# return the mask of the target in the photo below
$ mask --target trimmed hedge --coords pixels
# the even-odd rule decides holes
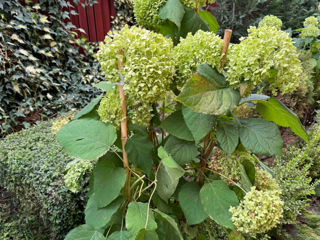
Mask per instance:
[[[47,240],[52,239],[56,240],[63,239],[65,235],[69,230],[83,222],[83,215],[84,205],[86,201],[85,193],[73,194],[64,187],[64,182],[63,173],[68,162],[75,160],[65,154],[53,135],[50,128],[52,122],[43,122],[35,126],[11,135],[0,141],[0,183],[8,192],[12,192],[16,195],[13,200],[15,207],[11,208],[11,211],[16,211],[17,214],[11,212],[1,213],[4,209],[0,208],[0,226],[17,225],[23,226],[24,231],[27,235],[22,239],[43,240]],[[12,231],[12,227],[10,231],[19,233],[19,236],[11,236],[0,240],[17,239],[21,239],[20,231]],[[15,219],[13,219],[1,217],[7,215],[14,215]],[[0,232],[1,236],[5,236],[4,230],[0,228]]]

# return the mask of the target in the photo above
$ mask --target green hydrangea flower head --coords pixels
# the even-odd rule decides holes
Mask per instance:
[[[318,6],[318,10],[320,13],[320,3]]]
[[[259,23],[259,27],[267,26],[270,27],[275,27],[279,30],[281,29],[283,24],[281,20],[277,17],[273,15],[268,15],[264,17]]]
[[[109,90],[101,100],[100,104],[97,111],[100,117],[100,120],[107,123],[111,123],[119,129],[122,118],[122,114],[121,101],[119,94],[119,88],[117,85],[113,90]]]
[[[304,27],[301,32],[300,37],[300,38],[304,39],[308,37],[313,37],[317,38],[319,36],[318,19],[316,17],[312,16],[307,18],[306,18],[304,22]]]
[[[232,207],[228,210],[232,213],[232,220],[237,230],[242,233],[255,235],[256,234],[263,233],[270,230],[280,223],[283,213],[283,202],[280,197],[281,192],[277,190],[270,190],[260,191],[255,188],[257,187],[252,187],[250,191],[246,194],[244,198],[238,207]]]
[[[230,155],[229,155],[223,151],[218,148],[216,148],[213,153],[213,155],[210,164],[210,168],[211,168],[225,176],[234,181],[239,181],[241,177],[241,173],[242,163],[248,160],[254,163],[255,160],[249,152],[245,151],[236,151]],[[227,179],[222,179],[225,180]]]
[[[179,89],[181,88],[197,69],[200,64],[206,63],[220,70],[220,63],[222,56],[221,52],[223,47],[221,38],[213,33],[200,30],[193,35],[190,32],[185,39],[181,39],[180,43],[174,48],[174,54],[176,65],[176,83]]]
[[[258,27],[260,28],[252,27],[248,30],[248,37],[239,39],[242,41],[238,44],[233,45],[229,48],[227,67],[227,79],[234,88],[240,88],[240,86],[245,85],[247,90],[245,92],[247,96],[253,88],[262,83],[266,84],[275,96],[279,90],[282,94],[294,92],[297,88],[302,80],[300,77],[303,71],[301,62],[298,55],[297,50],[288,34],[274,27],[264,26]]]
[[[133,0],[133,9],[135,17],[139,25],[148,29],[152,30],[156,30],[159,25],[164,21],[160,19],[159,14],[160,9],[166,4],[167,0]],[[181,0],[181,3],[185,6],[191,8],[195,10],[202,6],[206,4],[206,0]],[[211,3],[215,2],[214,0],[210,0],[209,3]]]
[[[271,176],[271,174],[265,171],[260,169],[256,169],[255,176],[255,185],[258,190],[273,190],[280,191],[280,187],[277,183],[275,179]]]
[[[172,40],[166,38],[160,34],[134,26],[130,28],[126,25],[120,32],[107,36],[104,42],[100,44],[100,49],[97,54],[98,59],[102,70],[104,71],[106,80],[112,83],[118,83],[123,75],[124,85],[124,91],[126,98],[129,115],[127,116],[132,123],[139,123],[144,125],[148,125],[152,115],[150,114],[152,103],[163,100],[167,91],[172,83],[173,76],[175,71],[172,51],[173,47]],[[107,107],[111,104],[112,109],[104,111],[110,111],[111,116],[106,116],[110,113],[103,114],[103,107],[99,108],[99,114],[104,121],[114,123],[116,126],[120,120],[120,106],[116,107],[120,100],[116,96],[118,90],[112,90],[115,92],[107,93],[101,104]],[[123,62],[123,67],[120,74],[118,68],[118,58]],[[123,55],[119,55],[119,51],[123,51]],[[115,100],[114,104],[110,103]],[[119,120],[111,120],[115,118]]]
[[[159,16],[158,13],[161,7],[163,7],[167,1],[168,0],[133,0],[133,7],[134,15],[138,24],[141,26],[151,30],[155,30],[158,25],[161,24],[162,21]]]
[[[64,178],[65,185],[71,192],[76,193],[80,191],[82,187],[80,183],[81,182],[81,178],[87,173],[93,170],[93,164],[91,161],[85,160],[76,160],[68,164],[67,168],[67,172]]]

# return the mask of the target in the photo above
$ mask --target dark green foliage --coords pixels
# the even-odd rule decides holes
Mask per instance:
[[[42,122],[42,123],[27,130],[23,130],[18,133],[14,134],[8,136],[0,142],[0,184],[9,192],[15,192],[15,202],[19,208],[18,213],[14,218],[7,219],[5,225],[16,222],[18,226],[22,226],[25,232],[29,232],[32,240],[44,240],[52,239],[57,240],[62,239],[69,230],[83,221],[83,215],[85,196],[83,192],[77,195],[70,193],[64,186],[64,181],[63,174],[66,164],[74,159],[66,155],[51,133],[50,122]],[[27,239],[16,235],[12,239]],[[0,208],[0,220],[4,210]],[[17,229],[13,226],[12,229]],[[7,216],[8,210],[5,215]]]
[[[0,135],[13,131],[23,118],[35,112],[42,112],[45,116],[61,110],[69,110],[75,107],[81,107],[90,100],[97,91],[89,83],[100,77],[98,65],[93,63],[92,48],[81,40],[74,40],[73,26],[71,23],[65,24],[64,21],[69,19],[69,13],[60,10],[64,7],[70,7],[70,2],[63,0],[40,0],[37,4],[23,6],[17,1],[0,1],[0,8],[0,121]],[[80,54],[79,44],[87,54]],[[24,122],[25,126],[29,125]]]
[[[291,1],[283,0],[235,0],[229,1],[221,0],[217,0],[218,7],[214,8],[213,11],[220,25],[220,34],[223,34],[224,29],[231,28],[233,31],[233,41],[237,42],[241,36],[247,36],[247,30],[249,26],[256,25],[265,15],[274,15],[280,18],[283,22],[283,29],[287,29],[289,28],[296,29],[302,27],[302,24],[305,18],[317,12],[318,0],[295,0]]]
[[[285,240],[315,240],[320,239],[320,217],[319,213],[313,213],[308,211],[303,214],[301,223],[299,223],[284,230],[283,230],[282,234]]]
[[[116,30],[121,30],[123,26],[127,24],[128,26],[136,25],[136,21],[134,18],[133,8],[133,4],[131,0],[118,0],[113,2],[117,12],[116,15],[116,16],[112,23],[112,28]]]

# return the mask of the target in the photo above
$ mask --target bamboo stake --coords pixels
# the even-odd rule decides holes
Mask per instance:
[[[128,157],[125,149],[125,145],[127,141],[128,137],[127,122],[127,113],[126,100],[123,87],[124,83],[120,81],[119,86],[119,92],[120,98],[122,101],[121,105],[122,109],[121,131],[122,152],[123,154],[123,163],[126,173],[125,191],[127,196],[127,200],[131,199],[130,198],[130,173]],[[119,59],[118,58],[118,63],[119,75],[124,63]],[[119,50],[118,53],[119,55],[124,56],[124,54],[123,50]]]
[[[221,68],[224,68],[226,61],[226,57],[230,42],[232,34],[232,30],[230,29],[229,29],[225,30],[225,31],[223,43],[223,47],[222,52],[223,56],[221,60]]]

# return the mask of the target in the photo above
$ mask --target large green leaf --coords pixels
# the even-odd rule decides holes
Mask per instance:
[[[86,223],[96,229],[101,229],[107,225],[111,220],[113,215],[117,212],[121,205],[124,201],[123,197],[119,197],[107,206],[103,208],[99,208],[96,201],[95,196],[95,192],[90,198],[88,201],[85,211],[85,217]]]
[[[80,225],[69,232],[64,239],[65,240],[106,240],[102,233],[99,232],[91,227],[87,225]]]
[[[180,110],[173,113],[168,117],[161,123],[161,128],[162,128],[172,135],[178,138],[189,141],[193,141],[194,140],[192,135],[184,120],[181,110]]]
[[[113,233],[106,239],[109,240],[128,240],[130,239],[130,235],[129,232],[125,231],[118,231]]]
[[[241,119],[240,135],[240,139],[243,146],[254,153],[264,155],[281,155],[283,143],[280,132],[278,128],[274,123],[266,121],[262,119],[256,119],[253,118],[249,119]]]
[[[149,140],[147,136],[138,135],[136,134],[128,140],[125,146],[128,156],[129,161],[135,165],[135,167],[142,169],[145,173],[149,174],[153,164],[153,158],[152,160],[153,154],[152,149],[153,151],[153,145]]]
[[[236,206],[239,204],[238,199],[236,195],[233,191],[229,189],[228,185],[222,180],[216,180],[205,184],[201,189],[200,194],[201,202],[205,210],[210,217],[219,224],[230,229],[235,229],[231,219],[232,215],[229,211],[230,206]]]
[[[179,139],[173,136],[169,136],[164,147],[166,151],[170,154],[175,161],[181,165],[184,165],[190,162],[199,154],[198,151],[197,146],[192,142],[187,141]]]
[[[136,239],[136,238],[141,230],[145,229],[147,231],[151,231],[156,229],[157,227],[157,223],[155,222],[153,213],[150,208],[149,210],[148,207],[148,203],[135,202],[131,202],[128,207],[127,213],[126,216],[126,227],[131,236],[130,240],[131,239]]]
[[[176,99],[184,105],[192,109],[193,111],[206,114],[219,115],[225,114],[235,109],[239,102],[240,98],[240,94],[236,91],[231,88],[218,89],[211,83],[198,75],[194,75],[187,83],[180,94]]]
[[[194,182],[188,182],[190,183],[185,183],[181,188],[178,195],[178,200],[186,218],[187,222],[189,225],[198,224],[205,220],[208,216],[209,215],[205,212],[201,203],[200,196],[200,187],[198,183]]]
[[[195,141],[198,142],[202,139],[210,132],[213,127],[216,120],[216,116],[212,115],[209,115],[195,112],[191,109],[186,107],[182,107],[182,112],[185,122],[191,133],[192,134]]]
[[[281,102],[276,98],[272,97],[267,100],[262,100],[257,103],[256,110],[262,115],[264,119],[268,121],[272,121],[278,125],[284,127],[290,127],[291,130],[300,137],[306,142],[309,142],[307,133],[306,132],[297,115],[294,113],[289,109]]]
[[[243,188],[246,192],[249,192],[251,190],[252,184],[243,165],[241,163],[240,168],[240,183]]]
[[[185,13],[182,20],[181,25],[180,32],[180,36],[184,38],[186,37],[188,33],[190,33],[194,34],[199,30],[207,31],[209,32],[210,30],[208,25],[199,15],[196,11],[190,8],[185,7]]]
[[[168,0],[164,6],[159,10],[159,17],[164,20],[169,20],[172,22],[180,29],[181,25],[181,22],[184,16],[185,12],[183,4],[179,1],[181,0]]]
[[[135,240],[159,240],[158,236],[155,230],[151,230],[141,229]]]
[[[95,198],[98,208],[104,207],[108,205],[119,196],[120,192],[124,185],[126,180],[126,175],[125,170],[121,167],[116,167],[112,162],[104,160],[100,160],[95,167],[93,172],[94,178],[94,188]]]
[[[237,124],[231,121],[223,120],[225,121],[219,121],[216,130],[216,137],[218,142],[220,146],[226,153],[231,154],[235,151],[239,143],[239,129]]]
[[[160,240],[183,240],[183,238],[181,234],[178,226],[176,222],[173,218],[166,214],[162,212],[157,209],[154,210],[156,221],[158,225],[158,227],[156,231],[158,234]]]
[[[216,33],[219,29],[219,25],[217,19],[213,16],[211,12],[203,10],[198,12],[200,13],[199,14],[202,19],[207,23],[211,32]]]
[[[101,81],[103,82],[100,82],[96,84],[95,83],[95,87],[100,89],[106,92],[110,90],[113,90],[116,85],[115,83],[110,83],[105,81]]]
[[[57,137],[58,141],[63,147],[66,152],[75,157],[87,160],[96,160],[107,152],[112,144],[114,143],[117,137],[116,130],[112,125],[104,123],[103,122],[91,119],[78,119],[70,122],[66,125],[58,132]]]
[[[74,119],[78,119],[88,114],[95,109],[95,108],[99,103],[102,97],[102,95],[100,95],[100,96],[94,99],[87,105],[75,115]]]
[[[255,166],[253,162],[249,160],[246,160],[242,162],[242,164],[249,179],[252,185],[256,184],[255,183],[255,173],[256,171]]]
[[[168,200],[172,195],[175,191],[180,179],[184,174],[184,169],[179,166],[172,158],[172,157],[167,154],[163,147],[159,147],[158,152],[159,157],[162,159],[159,169],[157,181],[158,183],[157,188],[156,190],[159,196],[166,202],[168,201]]]
[[[176,45],[178,41],[177,37],[178,38],[177,34],[178,32],[178,27],[172,22],[168,20],[165,21],[158,25],[158,32],[165,36],[165,37],[173,39],[174,45]]]
[[[212,83],[215,88],[224,88],[228,86],[228,84],[223,74],[219,73],[216,68],[212,68],[209,64],[204,63],[204,64],[199,65],[197,69],[197,73],[211,83]]]

